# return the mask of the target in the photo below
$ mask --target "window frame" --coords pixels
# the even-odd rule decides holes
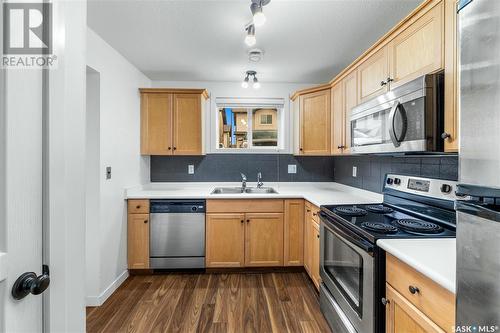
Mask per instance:
[[[288,127],[289,120],[286,116],[286,107],[283,99],[279,98],[265,99],[241,98],[228,98],[220,99],[216,98],[214,102],[214,111],[212,115],[213,120],[210,132],[211,138],[210,142],[212,142],[210,149],[210,153],[217,154],[231,153],[235,154],[262,153],[266,154],[287,153],[286,139],[290,133],[286,133]],[[220,125],[218,120],[219,114],[221,108],[247,109],[247,115],[248,129],[247,136],[248,148],[219,148],[219,127]],[[277,119],[278,124],[277,131],[277,146],[253,146],[253,119],[252,114],[253,110],[262,108],[277,109]]]

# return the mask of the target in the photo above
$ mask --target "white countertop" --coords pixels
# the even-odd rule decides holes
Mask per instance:
[[[377,241],[377,245],[400,260],[431,279],[445,288],[454,293],[456,289],[456,240],[453,238],[441,238],[439,239],[382,239]]]
[[[138,187],[130,188],[125,191],[125,198],[128,199],[234,199],[279,198],[303,198],[317,206],[329,204],[354,204],[381,203],[384,197],[380,194],[332,182],[302,183],[264,183],[265,187],[274,187],[279,192],[276,194],[210,194],[215,187],[236,187],[241,186],[241,183],[189,183],[185,183],[152,183]],[[247,187],[255,187],[257,184],[248,182]]]

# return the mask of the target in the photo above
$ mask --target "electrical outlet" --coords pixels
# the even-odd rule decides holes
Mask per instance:
[[[188,174],[194,174],[194,165],[188,165]]]
[[[297,169],[296,165],[288,165],[288,173],[291,174],[295,174],[297,173]]]
[[[111,173],[111,167],[109,166],[107,167],[106,168],[106,178],[107,180],[111,179],[112,174]]]
[[[357,167],[355,166],[353,166],[352,171],[352,177],[357,177]]]

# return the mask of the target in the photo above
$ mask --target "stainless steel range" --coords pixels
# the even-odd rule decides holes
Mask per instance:
[[[455,217],[454,206],[456,182],[452,181],[388,174],[385,179],[383,203],[377,203],[366,205],[327,205],[321,207],[320,254],[320,273],[322,280],[320,291],[320,300],[321,308],[334,332],[364,333],[383,332],[385,324],[385,310],[381,300],[385,295],[385,252],[376,245],[376,240],[384,238],[430,238],[455,237]]]

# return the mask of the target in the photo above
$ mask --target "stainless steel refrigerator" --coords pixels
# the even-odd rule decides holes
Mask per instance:
[[[500,332],[500,136],[500,0],[463,0],[458,3],[459,54],[460,108],[459,193],[465,197],[457,202],[457,300],[456,325],[470,327],[472,332]]]

